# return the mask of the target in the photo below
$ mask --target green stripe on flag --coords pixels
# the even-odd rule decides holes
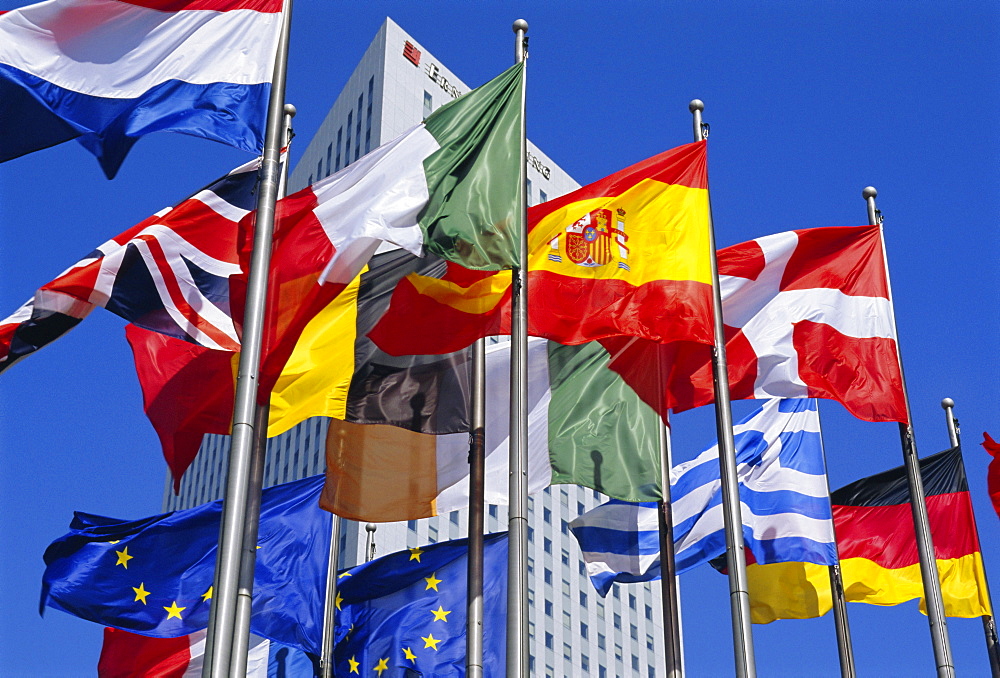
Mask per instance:
[[[549,341],[548,348],[551,395],[548,416],[548,440],[553,484],[570,483],[585,486],[624,501],[657,501],[661,499],[658,426],[659,418],[617,374],[608,369],[609,355],[598,342],[566,347]]]
[[[519,222],[523,215],[520,186],[523,169],[520,164],[524,67],[522,63],[515,65],[496,78],[441,108],[426,119],[425,127],[442,147],[423,161],[430,199],[418,218],[428,251],[470,269],[481,270],[500,270],[517,266]]]

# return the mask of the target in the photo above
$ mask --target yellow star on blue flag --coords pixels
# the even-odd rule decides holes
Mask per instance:
[[[358,667],[369,667],[381,678],[392,676],[457,676],[455,667],[463,667],[466,649],[466,578],[468,563],[467,540],[461,539],[391,554],[352,569],[349,576],[338,580],[338,595],[342,601],[337,617],[334,659],[334,675],[349,675]],[[505,639],[507,534],[501,533],[484,537],[484,670],[487,678],[500,678],[505,675]],[[412,557],[418,549],[420,558]]]

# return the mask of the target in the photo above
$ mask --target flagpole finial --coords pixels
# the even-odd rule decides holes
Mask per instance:
[[[518,19],[513,23],[512,28],[512,32],[516,33],[520,31],[526,33],[529,27],[527,21],[523,19]]]
[[[696,111],[703,111],[705,107],[704,102],[699,99],[693,99],[689,104],[689,110],[692,114]]]
[[[877,191],[875,187],[871,186],[868,186],[863,189],[862,194],[863,198],[866,200],[877,197]]]
[[[946,409],[953,408],[955,404],[953,399],[949,398],[944,398],[941,402],[942,409]]]
[[[284,114],[290,117],[294,117],[297,113],[296,107],[293,104],[287,103],[283,107]]]

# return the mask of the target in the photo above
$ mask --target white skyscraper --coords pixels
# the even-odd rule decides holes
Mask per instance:
[[[530,639],[532,676],[661,676],[664,671],[660,584],[615,586],[607,599],[602,599],[590,583],[575,539],[569,533],[568,522],[603,501],[604,497],[589,489],[573,485],[556,485],[528,499]],[[289,177],[289,192],[294,192],[349,165],[368,152],[408,130],[440,106],[472,89],[391,20],[386,19]],[[327,421],[316,417],[269,441],[265,471],[265,487],[324,472]],[[180,495],[174,497],[168,477],[163,508],[167,510],[189,507],[222,497],[229,444],[228,436],[207,435],[196,459],[182,481]],[[377,556],[410,547],[467,536],[467,509],[425,520],[379,524],[374,536]],[[529,141],[528,146],[528,204],[543,202],[578,188],[578,184]],[[344,520],[341,539],[341,567],[351,566],[364,560],[367,533],[363,524]],[[506,506],[489,506],[485,520],[488,533],[507,529]]]

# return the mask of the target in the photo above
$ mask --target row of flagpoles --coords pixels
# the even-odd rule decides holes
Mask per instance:
[[[283,195],[283,151],[290,143],[293,108],[284,102],[292,0],[284,0],[267,113],[263,157],[260,163],[253,238],[232,423],[232,435],[203,671],[204,676],[245,676],[250,640],[250,622],[269,406],[261,403],[260,389],[271,250],[277,200]],[[519,197],[517,209],[518,265],[512,268],[508,517],[509,544],[507,573],[506,668],[508,677],[528,676],[528,437],[527,353],[528,349],[528,233],[526,176],[525,83],[520,81]],[[707,215],[712,302],[712,364],[728,580],[733,630],[735,673],[742,678],[756,676],[751,620],[751,608],[727,357],[722,294],[709,195]],[[486,416],[485,339],[474,343],[470,437],[469,538],[466,675],[483,677],[483,578],[485,427]],[[905,380],[901,381],[906,420],[899,428],[937,674],[943,677],[955,674]],[[670,476],[672,461],[670,431],[665,418],[658,426],[662,493],[658,508],[667,676],[683,676],[679,593],[676,586]],[[332,675],[334,621],[337,605],[337,571],[340,518],[333,515],[331,529],[321,664],[324,677]],[[835,620],[843,676],[855,674],[838,565],[830,566]],[[1000,676],[1000,650],[992,617],[982,617],[993,676]],[[883,261],[887,261],[874,187],[864,189],[869,224],[879,227]],[[524,64],[527,58],[527,21],[515,21],[515,63]],[[690,105],[695,143],[706,140],[708,127],[702,120],[703,102],[694,99]],[[950,403],[944,401],[951,444],[958,447],[958,435]],[[902,376],[902,360],[896,342],[896,360]],[[652,369],[663,371],[658,359]]]

